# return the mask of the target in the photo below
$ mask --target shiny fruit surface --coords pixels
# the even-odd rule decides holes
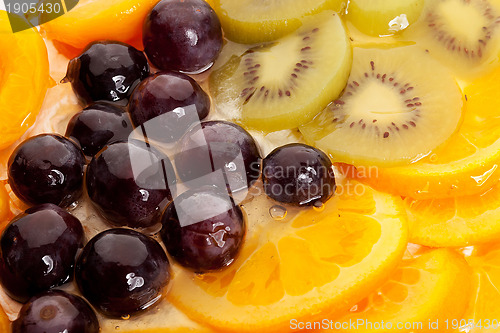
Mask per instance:
[[[147,17],[144,23],[143,34],[143,41],[146,54],[154,66],[163,70],[175,70],[185,72],[200,72],[211,66],[221,50],[223,41],[220,22],[216,14],[210,6],[203,0],[161,0],[153,9]]]
[[[145,309],[157,302],[161,298],[164,288],[170,279],[169,262],[165,253],[159,243],[141,233],[128,229],[110,229],[97,235],[88,242],[77,261],[75,272],[76,280],[79,288],[84,296],[92,305],[105,314],[112,317],[126,317]]]
[[[100,332],[98,320],[93,310],[85,300],[78,296],[59,290],[53,290],[38,295],[30,299],[22,308],[18,317],[12,324],[12,333],[58,333],[62,332],[73,333],[81,332],[90,333],[96,333]]]
[[[73,140],[79,144],[84,154],[91,157],[95,155],[106,145],[113,142],[128,139],[133,129],[129,116],[123,109],[110,103],[99,102],[90,105],[73,116],[70,120],[66,129],[65,136]]]
[[[191,125],[198,123],[208,115],[210,108],[210,99],[208,95],[195,80],[185,74],[177,72],[168,72],[164,71],[155,74],[142,81],[134,91],[129,101],[128,108],[131,118],[135,126],[143,126],[147,136],[162,142],[172,142],[178,139],[188,130]]]
[[[82,192],[84,166],[86,162],[83,152],[73,142],[62,136],[55,134],[40,134],[21,143],[10,156],[8,163],[8,175],[9,183],[14,193],[24,202],[32,205],[46,203],[51,203],[62,206],[68,206],[77,200]]]
[[[89,103],[101,100],[115,102],[128,98],[137,84],[149,75],[149,66],[145,55],[140,51],[129,45],[120,42],[112,41],[99,41],[89,44],[83,52],[78,57],[73,59],[69,62],[66,78],[72,85],[74,91],[79,98],[85,103]]]
[[[172,197],[175,181],[175,173],[168,157],[152,147],[143,142],[133,140],[126,142],[116,142],[109,145],[93,158],[86,171],[86,182],[88,195],[100,214],[111,223],[118,226],[128,226],[134,228],[148,228],[158,223],[161,212]]]
[[[239,206],[235,205],[233,199],[226,193],[210,189],[205,190],[197,189],[185,192],[179,196],[168,206],[163,215],[161,236],[169,254],[183,266],[187,267],[197,272],[202,272],[221,269],[229,265],[233,262],[241,247],[245,232],[245,224],[243,214]]]
[[[83,247],[84,235],[83,227],[78,219],[70,214],[65,210],[52,204],[44,204],[27,209],[25,213],[19,215],[7,226],[0,239],[1,254],[0,261],[0,280],[7,293],[13,298],[24,303],[30,297],[40,292],[62,284],[72,279],[75,260],[78,249]]]

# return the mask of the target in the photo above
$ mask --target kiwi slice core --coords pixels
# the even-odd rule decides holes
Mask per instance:
[[[343,25],[338,15],[332,12],[324,12],[305,22],[302,28],[282,40],[250,49],[240,57],[234,56],[224,65],[211,74],[209,84],[215,107],[223,116],[251,128],[266,131],[273,131],[294,128],[309,121],[325,107],[333,99],[337,98],[346,84],[352,61],[352,50]]]
[[[356,48],[354,52],[353,68],[346,88],[342,96],[333,102],[310,123],[299,128],[308,142],[328,152],[334,160],[359,165],[395,165],[409,163],[426,155],[433,149],[446,141],[456,131],[461,119],[463,102],[461,92],[455,80],[448,71],[441,66],[425,52],[416,46],[407,46],[391,49],[370,49]]]
[[[494,5],[493,1],[489,0],[433,0],[428,3],[419,21],[406,31],[404,35],[406,39],[414,40],[424,48],[428,50],[430,54],[454,70],[460,76],[467,78],[477,76],[488,70],[499,56],[500,44],[498,36],[500,32],[500,11],[499,4]]]

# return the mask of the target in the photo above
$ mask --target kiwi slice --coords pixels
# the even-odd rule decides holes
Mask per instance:
[[[352,50],[342,22],[338,14],[328,11],[316,15],[303,22],[304,26],[292,34],[276,42],[252,48],[240,56],[232,56],[227,63],[213,71],[208,81],[215,108],[222,116],[251,128],[266,131],[273,131],[294,128],[309,121],[333,99],[337,98],[346,84],[352,61]]]
[[[359,165],[381,165],[385,166],[411,163],[426,155],[433,149],[446,141],[456,130],[461,120],[463,100],[459,86],[449,71],[417,46],[405,46],[391,49],[377,49],[355,48],[352,71],[346,88],[341,97],[333,102],[311,122],[299,128],[307,142],[327,152],[336,161]]]
[[[277,39],[295,30],[301,26],[301,20],[306,16],[320,12],[324,10],[332,10],[340,12],[346,6],[347,0],[235,0],[212,0],[213,7],[220,19],[226,38],[236,42],[250,44],[272,41]]]
[[[419,20],[404,32],[403,37],[410,40],[414,40],[424,48],[428,50],[430,54],[455,71],[457,75],[468,78],[482,74],[498,62],[500,46],[500,13],[498,1],[484,0],[434,0],[428,2]]]
[[[419,18],[424,6],[424,0],[350,0],[349,3],[347,18],[357,29],[366,34],[374,36],[385,35],[391,35],[405,29]]]

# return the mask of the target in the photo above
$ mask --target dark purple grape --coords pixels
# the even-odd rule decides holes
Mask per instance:
[[[58,290],[51,290],[38,295],[32,298],[22,307],[18,317],[12,324],[12,333],[99,333],[99,323],[95,313],[88,303],[80,297]]]
[[[162,224],[161,237],[170,255],[180,264],[197,272],[202,272],[220,269],[232,263],[238,253],[243,242],[245,231],[245,224],[242,211],[239,206],[235,205],[233,199],[226,193],[218,191],[212,188],[204,188],[195,190],[188,190],[177,197],[167,208],[162,217]]]
[[[128,98],[137,84],[149,75],[149,66],[146,57],[142,52],[127,44],[115,41],[97,41],[88,45],[79,57],[72,59],[69,63],[66,76],[66,80],[72,83],[73,90],[83,103],[87,104],[101,100],[116,102]]]
[[[88,195],[101,215],[113,224],[119,226],[127,226],[135,228],[147,228],[159,223],[160,214],[172,196],[171,192],[175,185],[175,173],[168,157],[152,147],[146,145],[146,143],[135,140],[125,142],[117,142],[109,145],[93,158],[87,169],[86,180]]]
[[[270,153],[263,161],[262,174],[265,193],[273,199],[280,202],[298,205],[313,205],[327,201],[335,193],[335,178],[331,161],[325,153],[313,147],[303,144],[293,143],[277,148]]]
[[[215,185],[219,187],[226,185],[229,191],[233,193],[242,190],[246,190],[258,179],[260,172],[260,154],[257,146],[252,136],[241,127],[232,123],[223,121],[207,121],[198,126],[193,127],[182,139],[180,143],[180,152],[175,157],[175,165],[180,178],[191,188],[207,185]]]
[[[70,205],[78,199],[82,192],[82,188],[85,160],[84,154],[73,142],[62,136],[53,134],[41,134],[22,142],[14,151],[8,160],[8,175],[9,183],[14,193],[24,202],[32,205],[44,203],[53,203],[64,207]]]
[[[155,240],[140,233],[129,229],[110,229],[99,234],[88,242],[77,262],[75,273],[78,286],[83,295],[92,305],[105,314],[112,317],[121,317],[128,316],[145,309],[160,299],[164,287],[168,284],[170,277],[170,265],[164,250]]]
[[[193,124],[198,123],[208,115],[210,108],[210,98],[198,84],[195,80],[184,74],[176,72],[162,72],[151,76],[140,83],[131,96],[128,107],[131,118],[135,126],[143,125],[147,136],[163,142],[172,142],[180,138],[188,129]]]
[[[76,114],[70,120],[66,130],[66,136],[80,144],[82,151],[88,156],[93,156],[99,152],[105,145],[116,141],[127,140],[133,129],[128,114],[120,107],[109,103],[99,102],[89,106]]]
[[[198,72],[209,68],[217,57],[221,50],[223,42],[222,33],[220,22],[214,10],[203,0],[162,0],[154,7],[145,20],[143,31],[143,41],[146,53],[153,66],[163,70],[174,70],[186,72]]]
[[[29,209],[14,218],[2,234],[0,241],[0,280],[6,292],[14,299],[23,302],[38,293],[63,284],[72,279],[76,253],[83,246],[84,234],[80,221],[65,210],[52,204],[43,204]]]

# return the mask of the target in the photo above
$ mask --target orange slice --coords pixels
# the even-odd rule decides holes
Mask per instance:
[[[348,183],[338,188],[340,193],[325,204],[322,209],[304,208],[299,211],[289,207],[285,219],[281,213],[273,219],[269,211],[282,209],[264,195],[260,186],[254,190],[260,194],[242,206],[248,217],[247,236],[240,255],[231,266],[221,272],[198,275],[178,267],[174,267],[174,277],[168,299],[183,312],[196,321],[207,324],[219,329],[251,332],[286,331],[292,318],[299,320],[320,314],[325,311],[345,311],[386,279],[400,260],[406,247],[407,233],[406,217],[399,198],[377,192],[359,183]]]
[[[90,42],[97,40],[116,40],[132,44],[142,50],[142,25],[147,14],[159,0],[80,0],[78,4],[69,12],[57,18],[42,25],[42,29],[45,31],[48,38],[53,40],[55,45],[59,50],[70,58],[77,56]]]
[[[471,83],[464,91],[466,99],[463,124],[457,133],[444,145],[425,158],[409,166],[389,168],[380,168],[372,172],[352,169],[348,171],[375,188],[395,194],[421,199],[438,198],[469,195],[483,192],[500,179],[500,114],[499,110],[500,100],[500,67],[490,74]]]
[[[43,39],[35,29],[29,29],[13,34],[6,11],[0,11],[0,134],[0,149],[4,149],[13,143],[27,131],[33,124],[42,105],[49,83],[49,68],[47,52]]]
[[[357,323],[350,327],[346,324],[341,331],[358,332],[451,332],[451,318],[461,318],[467,308],[472,292],[472,273],[464,258],[452,250],[440,249],[427,252],[416,258],[404,260],[398,269],[385,284],[351,309],[349,314],[333,321],[338,323]],[[445,319],[450,321],[448,329],[446,328]]]
[[[500,308],[497,301],[500,297],[500,246],[497,241],[497,244],[484,246],[475,249],[472,256],[466,258],[474,271],[475,282],[474,287],[474,293],[471,298],[470,305],[468,309],[464,320],[452,322],[461,332],[474,333],[491,333],[500,331]]]
[[[409,198],[404,199],[407,210],[410,229],[410,242],[433,247],[462,247],[490,242],[500,237],[500,181],[483,193],[478,195],[465,196],[437,199],[417,200]]]

